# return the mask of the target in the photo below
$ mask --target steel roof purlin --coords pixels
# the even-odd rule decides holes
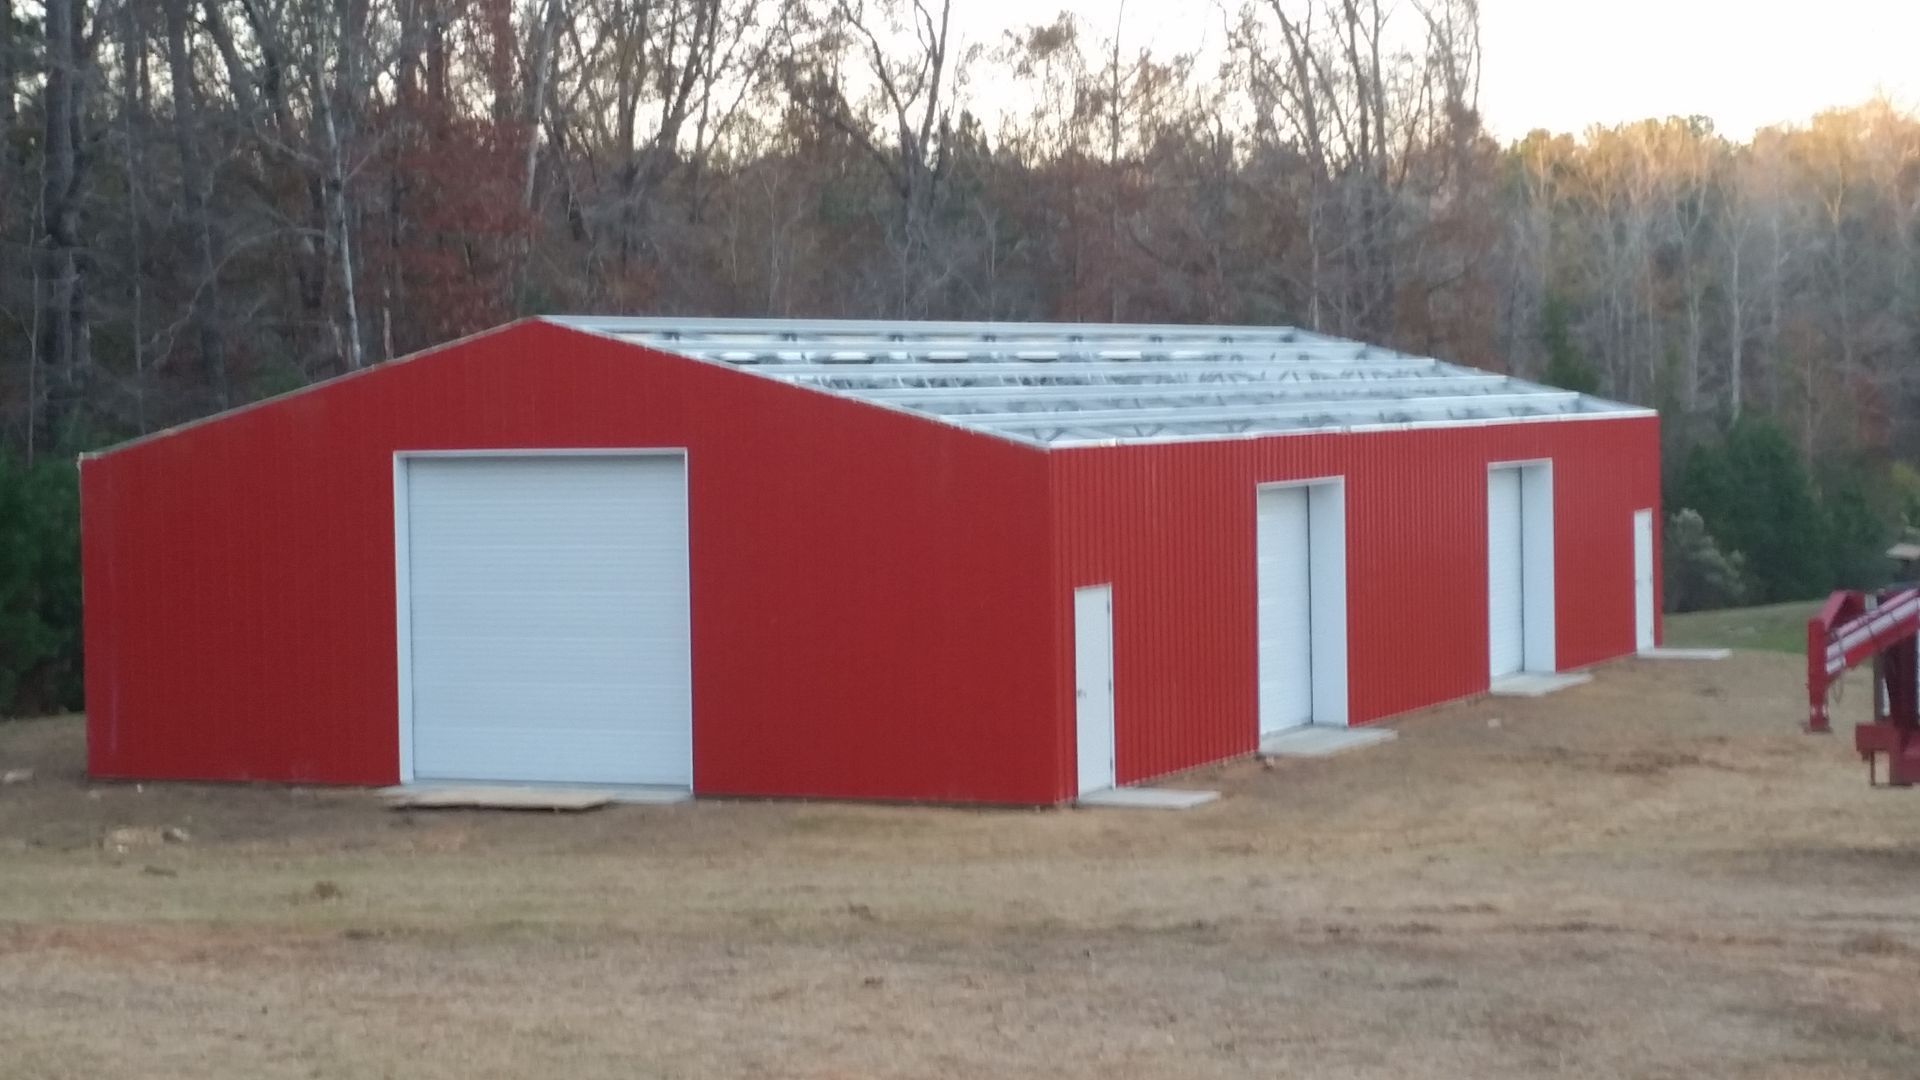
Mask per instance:
[[[1243,438],[1258,435],[1649,416],[1653,411],[1494,373],[1290,327],[683,318],[562,316],[548,322],[1033,445],[1058,446]]]

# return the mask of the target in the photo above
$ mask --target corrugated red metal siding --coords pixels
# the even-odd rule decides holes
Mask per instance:
[[[1032,449],[540,323],[524,323],[86,461],[82,471],[90,771],[99,776],[383,784],[397,779],[393,452],[453,448],[687,447],[689,460],[696,788],[700,793],[1041,803],[1061,797],[1056,676],[1045,662],[1056,636],[1046,456]]]
[[[1059,527],[1056,654],[1064,675],[1057,699],[1064,716],[1072,712],[1071,588],[1105,582],[1113,583],[1117,771],[1122,784],[1253,751],[1256,742],[1257,708],[1254,516],[1257,484],[1336,475],[1346,478],[1350,716],[1359,724],[1485,690],[1488,683],[1486,612],[1486,470],[1492,462],[1551,458],[1555,469],[1557,662],[1565,670],[1633,652],[1632,511],[1659,507],[1658,420],[1633,418],[1077,449],[1055,454],[1054,505]],[[1072,746],[1062,746],[1063,769],[1071,769]]]

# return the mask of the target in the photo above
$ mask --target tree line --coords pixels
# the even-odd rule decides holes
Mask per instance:
[[[1169,55],[1064,14],[963,42],[951,0],[0,0],[0,447],[21,497],[59,500],[71,453],[366,366],[531,312],[577,312],[1295,324],[1662,408],[1670,515],[1696,510],[1672,561],[1699,581],[1669,593],[1698,604],[1798,596],[1881,572],[1870,554],[1914,515],[1895,466],[1920,448],[1912,411],[1920,317],[1920,118],[1877,100],[1734,140],[1693,116],[1498,141],[1481,124],[1477,0],[1224,0],[1218,52]],[[1793,537],[1730,480],[1775,452],[1793,463]],[[0,606],[54,625],[73,606],[48,568],[0,575]],[[64,542],[60,528],[35,528],[33,545]],[[28,667],[11,639],[0,668]]]

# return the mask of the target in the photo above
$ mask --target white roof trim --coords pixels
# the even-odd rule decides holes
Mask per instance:
[[[941,415],[967,423],[1023,430],[1063,426],[1078,428],[1130,425],[1201,424],[1235,421],[1278,423],[1323,415],[1343,419],[1387,413],[1430,413],[1437,410],[1481,410],[1526,409],[1514,415],[1535,415],[1576,405],[1581,395],[1571,392],[1527,394],[1493,394],[1395,399],[1384,405],[1380,399],[1352,398],[1226,407],[1209,406],[1099,410],[1047,409],[1013,412]]]
[[[1355,344],[1347,340],[1290,327],[1224,326],[1181,324],[1096,324],[1080,323],[818,319],[591,316],[545,316],[544,320],[577,329],[617,336],[644,334],[684,341],[734,339],[816,341],[832,339],[912,341],[945,338],[973,341],[986,337],[1089,341],[1137,341],[1145,339],[1218,343],[1221,339]]]
[[[1158,401],[1238,399],[1283,402],[1297,399],[1300,391],[1289,383],[1271,380],[1221,381],[1198,382],[1178,381],[1094,382],[923,387],[917,388],[885,387],[859,390],[861,398],[901,403],[940,412],[981,402],[1030,402],[1053,408],[1076,407],[1078,403],[1138,398]],[[1509,384],[1507,375],[1489,374],[1446,378],[1432,376],[1404,379],[1331,379],[1311,381],[1313,391],[1331,397],[1389,391],[1441,390],[1456,393],[1482,388],[1489,392]]]
[[[771,377],[794,380],[823,379],[852,382],[922,381],[957,380],[968,382],[987,379],[1104,381],[1116,377],[1176,380],[1188,376],[1250,379],[1305,380],[1317,377],[1385,377],[1419,371],[1443,373],[1449,366],[1430,359],[1383,356],[1373,359],[1325,359],[1323,354],[1302,353],[1299,359],[1274,358],[1240,359],[1218,356],[1197,360],[1170,360],[1135,357],[1129,360],[1056,359],[1042,360],[965,360],[933,359],[917,362],[854,362],[818,363],[798,361],[748,362],[733,361],[698,350],[683,351],[662,343],[644,342],[652,347],[682,355],[725,362]],[[1114,350],[1100,350],[1103,357]]]
[[[1061,447],[1642,416],[1653,412],[1501,375],[1286,327],[1225,327],[1070,324],[558,317],[549,322],[1029,445]]]
[[[1123,437],[1072,436],[1060,438],[1046,444],[1049,450],[1067,450],[1126,445],[1160,445],[1193,442],[1227,441],[1282,436],[1303,436],[1332,433],[1347,434],[1367,434],[1442,429],[1478,428],[1498,425],[1657,418],[1657,410],[1639,407],[1623,407],[1617,412],[1570,413],[1493,419],[1452,419],[1352,425],[1338,428],[1300,429],[1290,431],[1252,430],[1230,433],[1189,434]]]

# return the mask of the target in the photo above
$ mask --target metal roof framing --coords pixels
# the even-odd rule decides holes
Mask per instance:
[[[1278,434],[1653,415],[1650,411],[1500,375],[1287,327],[1246,327],[583,317],[554,317],[553,323],[1026,443],[1052,447]]]

